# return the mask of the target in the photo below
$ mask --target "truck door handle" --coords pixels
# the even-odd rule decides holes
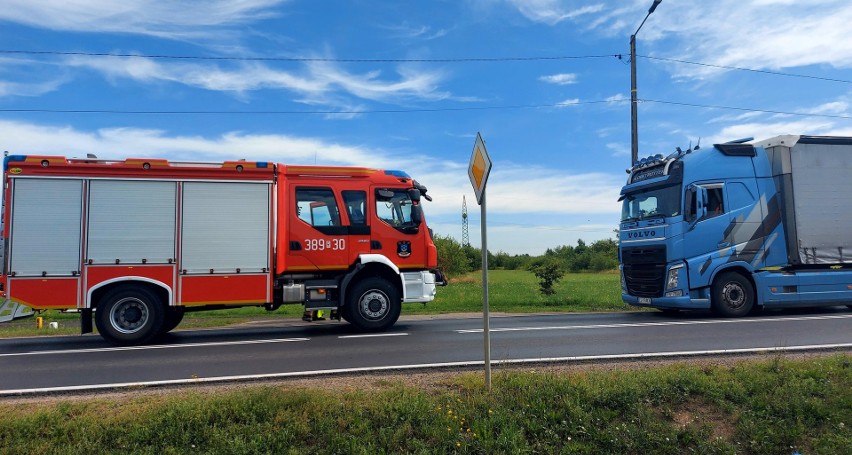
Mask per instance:
[[[729,246],[732,244],[729,242],[719,242],[717,245],[718,248],[724,248]]]
[[[302,246],[300,242],[298,241],[290,241],[289,246],[291,251],[298,251],[302,250]]]

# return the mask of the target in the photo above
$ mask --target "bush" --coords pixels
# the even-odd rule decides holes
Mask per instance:
[[[555,294],[554,286],[564,275],[565,271],[557,260],[550,258],[536,260],[530,265],[529,270],[538,278],[541,293],[547,296]]]
[[[438,267],[448,276],[457,276],[472,271],[471,264],[468,254],[465,250],[471,247],[464,247],[456,240],[448,236],[444,236],[436,235],[433,240],[436,246],[438,253]]]

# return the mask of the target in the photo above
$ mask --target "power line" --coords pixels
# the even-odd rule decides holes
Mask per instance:
[[[192,110],[175,110],[171,111],[159,110],[125,110],[103,109],[49,109],[1,108],[0,112],[19,113],[48,113],[71,114],[117,114],[140,115],[152,114],[157,115],[295,115],[303,114],[310,115],[338,115],[400,113],[419,113],[440,112],[519,109],[566,107],[581,105],[621,102],[621,100],[600,100],[594,101],[547,104],[513,105],[497,106],[481,106],[411,109],[390,109],[330,111],[317,110],[313,111],[291,110],[257,111]]]
[[[163,59],[178,60],[229,61],[308,62],[363,63],[452,63],[550,61],[610,58],[623,59],[623,54],[614,53],[609,54],[542,56],[476,57],[446,58],[342,58],[320,57],[248,57],[150,54],[117,53],[73,51],[36,51],[30,50],[0,49],[0,54],[72,56]],[[841,79],[810,75],[713,64],[671,58],[657,57],[645,55],[636,55],[640,58],[722,69],[741,71],[780,76],[801,78],[851,84],[852,80]]]
[[[801,74],[781,72],[777,71],[763,70],[721,65],[712,64],[682,60],[670,58],[657,57],[641,55],[636,55],[639,57],[654,60],[680,63],[714,68],[752,72],[757,73],[781,76],[803,78],[835,82],[852,84],[852,81],[848,80]]]
[[[214,56],[174,55],[115,53],[52,51],[0,50],[0,54],[52,55],[62,56],[113,57],[185,60],[234,61],[269,61],[292,62],[327,62],[350,63],[449,63],[482,62],[538,61],[607,58],[611,57],[620,58],[618,54],[564,56],[503,57],[475,57],[453,58],[338,58],[312,57],[236,57]]]
[[[522,109],[557,108],[583,105],[625,103],[630,100],[609,100],[581,101],[569,103],[491,106],[481,106],[411,109],[382,109],[357,111],[351,110],[344,111],[322,110],[312,111],[290,110],[262,111],[187,110],[174,111],[158,110],[124,110],[102,109],[47,109],[0,108],[0,112],[11,113],[45,113],[68,114],[103,114],[126,115],[338,115],[424,113]],[[639,99],[640,102],[664,104],[707,109],[718,109],[808,117],[817,117],[841,119],[852,119],[852,115],[828,114],[774,110],[716,105],[709,105],[665,100],[645,99]]]

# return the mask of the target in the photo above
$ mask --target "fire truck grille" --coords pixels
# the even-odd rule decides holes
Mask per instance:
[[[629,294],[640,297],[662,297],[666,266],[666,251],[665,246],[657,246],[653,247],[626,248],[622,250],[622,257],[623,271],[627,288]]]

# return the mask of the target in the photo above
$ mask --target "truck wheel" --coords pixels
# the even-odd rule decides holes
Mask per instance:
[[[162,333],[165,317],[165,307],[157,295],[144,287],[134,286],[124,286],[111,290],[100,301],[95,312],[95,319],[99,334],[109,342],[116,345],[138,345],[146,343],[156,336]]]
[[[396,287],[384,279],[375,277],[365,279],[355,284],[349,292],[350,299],[344,310],[348,321],[360,331],[382,331],[392,326],[397,320],[401,311],[401,298]]]
[[[712,309],[718,314],[725,317],[740,317],[748,314],[754,306],[755,294],[753,286],[750,281],[740,274],[735,272],[724,272],[715,280],[712,290]]]

